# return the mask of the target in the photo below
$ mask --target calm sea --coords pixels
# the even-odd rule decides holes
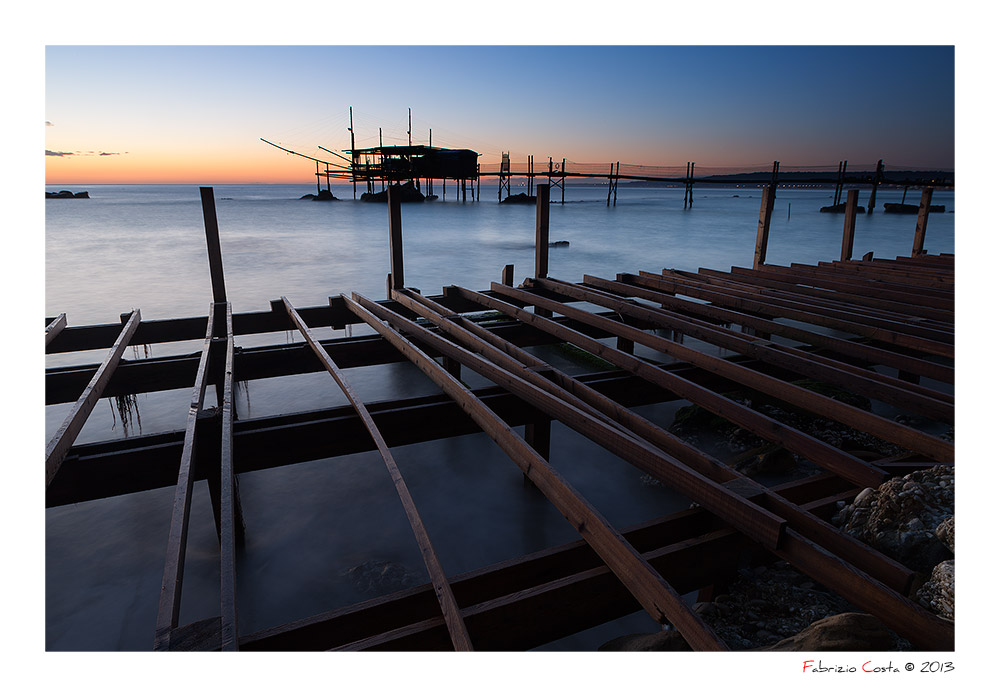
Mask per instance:
[[[428,580],[391,482],[377,453],[323,460],[241,476],[240,487],[248,534],[246,551],[238,561],[239,631],[244,634],[366,599],[371,594],[353,583],[349,569],[375,559],[405,566],[413,586]],[[119,314],[140,307],[144,320],[205,315],[212,296],[198,187],[190,186],[76,186],[48,187],[90,191],[90,200],[46,200],[46,314],[66,313],[70,325],[119,322]],[[234,312],[260,311],[284,294],[297,306],[326,304],[328,296],[356,291],[376,299],[384,297],[388,263],[387,206],[353,201],[350,186],[332,187],[340,202],[299,201],[312,186],[217,186],[215,192],[227,289]],[[48,650],[145,650],[151,648],[173,492],[166,489],[47,510],[46,519],[46,643]],[[683,209],[683,189],[618,188],[617,206],[607,207],[607,187],[568,186],[564,196],[554,189],[549,238],[570,243],[550,250],[550,276],[567,280],[641,270],[716,268],[752,265],[761,191],[747,188],[696,188],[693,209]],[[523,484],[521,472],[483,435],[396,448],[394,452],[449,576],[575,539],[575,532],[544,498]],[[497,205],[497,189],[483,186],[481,202],[456,200],[454,186],[438,201],[402,206],[406,284],[432,295],[451,283],[484,290],[511,263],[518,281],[533,272],[534,206]],[[553,430],[552,464],[615,525],[623,527],[686,507],[685,499],[642,480],[632,467],[557,424]],[[844,216],[818,213],[833,197],[830,189],[780,189],[774,206],[767,261],[774,264],[811,263],[839,258]],[[218,553],[206,487],[196,486],[180,623],[218,615]],[[77,442],[89,442],[183,429],[189,389],[137,396],[133,412],[122,415],[107,398],[98,404]],[[347,403],[332,380],[318,374],[241,383],[237,396],[238,419],[301,411]],[[881,258],[910,253],[917,216],[883,214],[882,202],[901,200],[902,190],[880,190],[875,214],[856,218],[855,258],[871,250]],[[417,369],[401,364],[349,370],[349,378],[366,400],[438,392]],[[619,634],[657,630],[652,621],[639,613],[544,648],[587,650]],[[945,205],[946,213],[931,214],[925,246],[930,253],[954,252],[954,193],[935,191],[933,203]],[[104,351],[47,357],[47,366],[99,361]],[[298,335],[283,333],[237,339],[242,346],[301,341]],[[199,341],[149,346],[154,357],[195,351]],[[71,405],[46,406],[46,438],[57,429]],[[645,415],[668,426],[677,404],[641,408]],[[572,371],[586,372],[552,348],[538,353]],[[919,203],[919,192],[910,191],[906,202]],[[473,387],[487,383],[462,373]],[[139,347],[125,358],[148,355]],[[345,335],[328,329],[320,337]]]

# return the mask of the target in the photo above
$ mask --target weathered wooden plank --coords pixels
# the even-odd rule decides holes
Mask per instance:
[[[47,325],[45,332],[45,345],[48,346],[61,332],[67,325],[66,313],[61,313]]]
[[[517,395],[532,405],[637,467],[664,481],[710,510],[756,541],[768,547],[776,546],[785,522],[776,516],[765,514],[759,506],[747,503],[738,496],[674,458],[653,447],[602,414],[595,415],[590,408],[571,395],[568,403],[536,383],[546,381],[536,373],[522,366],[515,373],[505,369],[473,352],[449,342],[424,328],[382,307],[372,306],[370,311],[378,318],[415,337],[423,344],[432,346],[483,376]],[[487,355],[500,357],[495,349],[473,337],[472,341],[478,344],[475,349]]]
[[[724,297],[722,301],[726,306],[737,307],[745,311],[756,312],[774,317],[784,317],[850,333],[866,338],[927,353],[954,358],[954,344],[905,333],[906,325],[889,327],[854,321],[849,313],[838,313],[833,317],[829,311],[820,311],[805,304],[782,300],[763,301],[739,290],[729,288],[723,295],[716,288],[707,287]],[[649,277],[677,277],[683,286],[703,289],[708,286],[693,280],[688,276],[674,270]],[[640,277],[649,273],[640,271]]]
[[[178,624],[191,500],[194,482],[193,462],[195,454],[196,429],[207,385],[206,379],[214,325],[214,303],[209,310],[205,340],[201,354],[190,401],[172,511],[163,578],[161,586],[154,642],[154,650],[167,650],[171,648],[171,634]]]
[[[858,194],[858,189],[852,189],[848,191],[845,207],[845,218],[841,254],[841,260],[845,261],[852,258],[855,234],[856,214]]]
[[[733,271],[727,272],[699,267],[698,274],[703,277],[714,277],[730,282],[737,282],[751,278],[754,285],[761,289],[761,294],[766,294],[765,289],[786,290],[820,299],[837,300],[863,306],[888,310],[913,317],[923,317],[947,323],[954,323],[954,311],[926,307],[909,303],[886,299],[879,296],[867,295],[842,291],[835,291],[810,285],[804,285],[790,280],[780,281],[780,277],[763,270],[737,274],[735,266]]]
[[[576,308],[560,304],[557,312],[585,322],[588,314],[593,317],[591,321],[611,330],[610,324],[616,323],[615,333],[676,358],[823,417],[831,419],[920,453],[946,461],[954,460],[954,445],[894,421],[804,388],[724,360],[662,337],[653,335]],[[608,294],[551,279],[533,279],[533,284],[580,300],[607,307],[621,314],[652,322],[777,365],[785,364],[788,368],[808,376],[825,380],[849,380],[850,374],[822,370],[823,366],[796,355],[773,349],[766,343],[750,341],[740,336],[710,327],[705,327],[665,312],[623,301]]]
[[[208,253],[210,272],[214,302],[219,303],[226,302],[226,292],[219,234],[219,229],[214,198],[214,187],[200,187],[200,192]]]
[[[954,383],[954,368],[878,347],[840,339],[833,341],[825,339],[815,339],[816,345],[827,346],[843,354],[908,371],[950,384]],[[664,292],[681,294],[712,302],[714,306],[748,315],[752,313],[770,314],[770,310],[765,309],[762,304],[716,290],[641,272],[639,276],[626,274],[621,277],[634,284]],[[773,332],[798,340],[814,342],[812,338],[799,338],[822,336],[814,332],[805,333],[796,326]],[[761,328],[769,325],[747,320],[748,325]]]
[[[766,257],[770,220],[772,215],[774,198],[772,195],[772,187],[768,185],[762,188],[761,204],[757,236],[754,255],[753,266],[756,268],[764,264]]]
[[[515,462],[539,489],[560,511],[581,535],[598,553],[654,619],[673,623],[693,648],[704,650],[725,650],[725,645],[704,622],[687,607],[681,598],[617,531],[556,472],[523,441],[520,436],[491,412],[467,389],[411,343],[382,323],[363,306],[345,297],[348,307],[400,350],[426,374],[459,403],[484,430]]]
[[[642,417],[519,348],[503,341],[463,317],[448,313],[447,309],[415,293],[405,291],[394,295],[399,302],[432,322],[467,348],[478,351],[491,360],[565,401],[619,426],[625,432],[642,438],[717,482],[724,482],[731,491],[734,483],[742,483],[741,496],[758,497],[760,503],[784,518],[795,521],[798,529],[868,573],[875,575],[896,591],[906,594],[912,581],[912,572],[810,514]],[[475,337],[485,342],[489,346],[476,346]],[[662,480],[669,486],[671,480]]]
[[[225,310],[226,342],[225,370],[223,391],[220,475],[220,517],[221,523],[220,546],[220,558],[221,650],[226,651],[235,651],[239,648],[238,619],[236,589],[236,485],[233,457],[233,425],[235,405],[233,399],[233,364],[234,344],[231,303],[226,303]]]
[[[46,449],[46,487],[52,482],[73,442],[80,432],[115,370],[128,343],[140,320],[140,311],[136,309],[121,329],[117,340],[81,395],[74,404],[63,423],[50,440]]]
[[[637,375],[662,386],[717,415],[753,432],[764,439],[783,446],[861,486],[879,486],[885,478],[885,473],[854,457],[843,452],[816,438],[792,428],[732,400],[662,371],[656,366],[594,340],[581,334],[546,325],[547,330],[576,345]],[[531,302],[547,303],[548,309],[555,309],[555,303],[518,289],[505,288],[502,293],[521,300],[531,297]],[[516,318],[529,323],[540,324],[539,318],[522,311],[516,311]],[[504,308],[489,298],[483,298],[483,303],[501,311],[514,312],[508,307]]]
[[[839,353],[873,363],[897,354],[816,333],[719,307],[688,301],[640,286],[584,275],[584,284],[625,297],[637,297],[658,302],[664,308],[686,316],[696,315],[720,322],[739,324],[763,332],[797,340],[813,346],[829,348]],[[953,409],[953,396],[878,373],[869,369],[795,348],[772,344],[775,350],[802,357],[854,375],[868,386],[861,392],[871,397],[936,418],[949,418]]]
[[[834,274],[811,275],[789,267],[766,265],[760,269],[756,269],[733,266],[730,272],[735,275],[763,279],[772,279],[784,282],[856,295],[867,294],[871,297],[871,290],[846,282],[845,276]],[[909,291],[882,287],[878,289],[878,297],[917,307],[928,307],[952,313],[954,308],[953,298],[939,298],[922,296]],[[699,269],[699,273],[703,273],[707,269]]]
[[[371,436],[384,462],[416,539],[429,574],[454,648],[458,651],[467,651],[473,648],[459,608],[447,579],[413,499],[390,450],[363,401],[354,390],[344,373],[322,347],[286,298],[281,297],[290,318],[347,397]]]

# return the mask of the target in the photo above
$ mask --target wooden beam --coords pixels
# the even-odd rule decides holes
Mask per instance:
[[[457,402],[514,461],[539,489],[559,510],[613,571],[655,621],[672,623],[695,650],[725,650],[726,646],[704,622],[683,601],[679,595],[599,513],[573,489],[571,485],[530,448],[518,434],[489,411],[474,395],[410,342],[384,324],[368,311],[379,307],[373,303],[365,303],[367,307],[345,297],[345,302],[350,309],[395,346]]]
[[[755,248],[753,264],[754,268],[759,268],[765,261],[768,243],[769,227],[773,209],[773,205],[774,199],[772,195],[772,187],[767,185],[762,188],[762,194],[757,236]]]
[[[725,292],[725,305],[752,312],[802,321],[820,326],[852,333],[858,336],[914,350],[950,358],[954,358],[954,344],[943,342],[941,332],[927,332],[902,323],[875,320],[859,321],[856,315],[845,312],[838,312],[812,306],[806,303],[769,298],[765,302],[743,291],[729,288]],[[689,286],[702,287],[707,285],[675,271],[650,276],[674,278]],[[922,334],[933,333],[935,339],[908,333],[905,329]],[[718,288],[708,287],[718,293]],[[640,270],[640,275],[648,274]]]
[[[80,432],[115,370],[128,343],[140,321],[140,312],[136,308],[122,328],[116,341],[98,369],[60,427],[50,440],[46,449],[46,487],[52,482],[73,442]]]
[[[913,576],[912,572],[810,514],[630,410],[519,348],[503,341],[467,319],[448,312],[445,308],[415,293],[405,291],[395,296],[405,306],[429,320],[468,349],[479,352],[505,369],[516,373],[538,387],[635,437],[640,437],[716,482],[740,482],[750,497],[758,497],[760,503],[782,517],[792,520],[803,532],[865,571],[878,577],[897,592],[907,594]],[[658,476],[660,472],[647,469],[648,474]],[[670,486],[671,478],[663,482]]]
[[[390,280],[391,290],[404,288],[404,264],[402,240],[401,205],[401,189],[399,185],[388,186],[389,234],[390,268]]]
[[[853,252],[858,194],[858,189],[850,189],[847,194],[847,198],[845,206],[845,218],[841,254],[841,260],[844,261],[851,259]]]
[[[219,234],[219,229],[214,198],[214,187],[200,187],[200,192],[205,229],[213,294],[213,298],[216,303],[226,302],[226,292]]]
[[[535,265],[535,277],[544,277],[548,274],[549,260],[549,184],[539,184],[537,188],[536,205]]]
[[[173,504],[164,571],[160,594],[153,650],[169,650],[171,646],[171,635],[178,625],[191,499],[195,479],[193,469],[197,425],[207,385],[206,379],[214,325],[214,304],[210,304],[205,340],[200,357],[188,410],[183,446]]]
[[[48,346],[59,334],[67,325],[66,313],[61,313],[47,325],[45,332],[45,345]]]
[[[950,443],[864,410],[796,385],[732,363],[726,360],[628,326],[620,321],[614,329],[609,323],[616,322],[563,304],[558,312],[581,321],[591,321],[630,339],[683,361],[732,380],[744,386],[825,418],[831,419],[942,461],[953,461],[955,447]],[[607,307],[621,314],[683,332],[705,341],[778,365],[785,364],[789,369],[815,379],[852,381],[852,374],[824,370],[824,366],[799,355],[772,348],[769,342],[751,341],[738,334],[696,324],[689,320],[666,312],[628,302],[602,292],[583,288],[552,279],[534,279],[532,285],[579,300]]]
[[[886,477],[884,472],[813,437],[783,424],[730,399],[666,372],[654,365],[601,343],[575,331],[546,325],[546,330],[630,372],[672,391],[707,410],[752,432],[764,439],[778,444],[862,486],[879,486]],[[538,302],[552,311],[558,304],[518,289],[504,288],[503,293],[521,301]],[[515,315],[522,321],[538,325],[541,318],[519,310]],[[507,312],[488,298],[483,302]],[[564,306],[569,313],[575,309]]]
[[[814,346],[828,348],[838,353],[873,363],[898,355],[886,351],[887,356],[881,356],[882,350],[796,328],[712,305],[691,302],[641,286],[584,275],[584,283],[624,297],[637,297],[653,301],[681,316],[694,315],[721,322],[738,324],[758,331],[794,339]],[[914,390],[913,386],[877,372],[845,362],[798,349],[777,344],[769,344],[775,350],[809,359],[814,362],[847,372],[864,382],[861,392],[867,395],[934,418],[947,420],[953,418],[953,396],[925,388]],[[619,277],[630,278],[625,273]]]
[[[236,651],[239,647],[238,619],[236,589],[236,565],[235,561],[236,547],[236,478],[233,459],[233,424],[235,407],[233,397],[233,365],[234,345],[231,304],[225,303],[226,348],[222,411],[222,430],[220,476],[221,485],[220,506],[221,533],[220,538],[220,558],[221,650],[226,651]]]
[[[933,189],[929,187],[923,189],[915,232],[912,252],[912,256],[916,257],[924,254],[924,247],[927,223],[928,220]]]
[[[363,401],[354,390],[343,371],[339,368],[295,311],[288,299],[282,296],[282,301],[292,321],[351,403],[374,442],[383,460],[404,509],[432,582],[451,640],[456,651],[468,651],[473,649],[461,612],[416,506],[390,450]]]

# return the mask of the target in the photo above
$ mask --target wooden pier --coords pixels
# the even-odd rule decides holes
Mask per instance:
[[[954,421],[954,257],[923,253],[927,215],[919,215],[911,256],[853,259],[853,205],[847,205],[841,259],[814,265],[773,266],[765,262],[772,190],[764,189],[754,266],[726,271],[631,270],[610,278],[586,275],[579,282],[550,278],[547,258],[550,184],[538,184],[535,273],[516,286],[509,265],[488,291],[449,286],[429,297],[404,286],[400,200],[390,187],[390,270],[385,301],[347,293],[322,306],[298,307],[284,297],[262,312],[234,313],[227,299],[212,190],[201,189],[214,293],[204,317],[144,321],[136,309],[117,324],[70,326],[65,315],[46,319],[46,353],[107,349],[104,362],[47,369],[46,404],[76,403],[46,451],[46,503],[51,507],[164,487],[175,490],[157,621],[149,646],[159,650],[525,650],[643,609],[654,621],[675,627],[694,650],[727,650],[727,646],[680,596],[707,587],[748,564],[783,559],[924,650],[954,650],[954,626],[911,600],[916,573],[839,530],[828,521],[837,504],[893,477],[955,460],[952,442],[802,387],[803,378],[860,394],[941,426]],[[235,563],[245,534],[237,481],[241,473],[374,449],[384,460],[432,582],[253,633],[240,631]],[[484,431],[576,530],[580,540],[455,576],[443,568],[391,451],[394,446]],[[551,421],[557,421],[697,503],[696,507],[619,531],[549,463]],[[768,488],[636,413],[633,407],[683,399],[815,465],[822,473]],[[97,399],[180,388],[191,389],[185,430],[82,445],[72,443]],[[194,481],[209,481],[218,534],[221,589],[218,614],[178,627]],[[351,403],[344,407],[236,420],[233,407],[233,382],[307,373],[337,383]],[[902,453],[892,457],[844,450],[731,397],[743,389],[884,440]],[[441,389],[435,396],[363,402],[352,387],[344,368],[412,362]],[[524,350],[527,346],[568,343],[613,366],[573,377]],[[201,340],[197,353],[130,360],[120,358],[126,345]],[[239,337],[275,331],[298,331],[304,342],[238,349]],[[374,335],[318,340],[314,328],[371,326]],[[471,390],[459,377],[470,370],[493,385]],[[219,409],[205,410],[202,403],[209,384],[217,389]],[[656,361],[636,355],[637,344],[664,357]],[[486,310],[495,313],[488,326],[477,320]]]

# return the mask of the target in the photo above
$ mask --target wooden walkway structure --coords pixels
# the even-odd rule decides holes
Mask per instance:
[[[160,650],[525,650],[639,610],[676,629],[697,650],[726,650],[726,645],[680,596],[712,585],[744,565],[782,559],[886,624],[921,650],[953,650],[954,627],[910,600],[916,573],[835,528],[828,521],[837,504],[894,476],[955,460],[952,442],[799,386],[803,377],[859,394],[940,426],[954,423],[954,257],[922,253],[927,215],[920,215],[911,257],[852,260],[854,206],[847,205],[842,259],[815,265],[774,266],[765,263],[770,194],[765,188],[754,268],[641,271],[569,282],[549,277],[547,259],[549,185],[538,184],[535,273],[515,288],[511,266],[487,292],[449,285],[441,295],[426,296],[404,286],[400,198],[389,188],[391,260],[385,301],[345,293],[323,306],[297,308],[284,297],[264,312],[234,313],[226,298],[212,189],[202,189],[214,296],[205,317],[141,321],[137,309],[117,325],[67,326],[65,314],[47,321],[46,353],[109,348],[103,363],[47,369],[46,403],[77,403],[47,450],[47,506],[55,506],[172,485],[175,495],[153,648]],[[427,566],[430,583],[250,634],[238,629],[237,560],[244,534],[239,503],[238,474],[365,450],[380,452]],[[477,432],[485,432],[577,531],[580,540],[451,577],[442,566],[390,450],[395,446]],[[698,507],[618,530],[549,463],[551,421],[557,421],[692,500]],[[816,465],[823,473],[771,488],[763,485],[634,412],[636,406],[683,399]],[[72,443],[97,398],[188,387],[192,389],[185,430],[77,446]],[[181,627],[178,619],[193,483],[209,481],[218,532],[221,588],[219,614]],[[232,382],[323,371],[331,375],[350,400],[347,407],[235,420]],[[744,389],[892,443],[903,453],[893,457],[843,450],[732,397]],[[442,389],[440,395],[364,403],[350,385],[343,368],[410,361]],[[614,367],[572,377],[524,350],[533,345],[567,343],[600,358]],[[121,361],[125,345],[202,339],[196,354]],[[238,336],[281,330],[301,332],[305,343],[234,350]],[[312,329],[363,323],[376,334],[318,341]],[[459,379],[465,370],[485,377],[493,386],[472,390]],[[220,409],[203,409],[207,385],[216,385]],[[652,350],[662,361],[636,355],[636,344]],[[488,326],[478,321],[486,310],[496,313]]]

